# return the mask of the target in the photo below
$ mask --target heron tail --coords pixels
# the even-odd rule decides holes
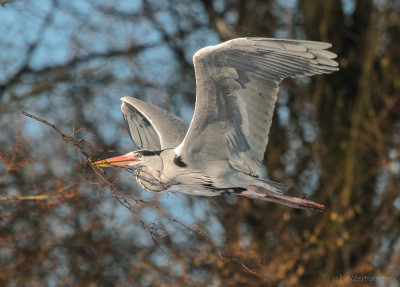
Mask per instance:
[[[269,180],[262,179],[258,178],[257,180],[267,184],[273,187],[275,192],[283,193],[287,192],[290,188],[290,187],[284,184],[276,182]]]

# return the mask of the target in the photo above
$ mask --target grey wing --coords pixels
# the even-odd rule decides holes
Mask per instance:
[[[333,59],[337,55],[324,50],[332,46],[327,43],[305,41],[253,38],[239,38],[217,45],[204,48],[198,51],[193,58],[196,77],[196,102],[194,115],[187,134],[181,144],[174,150],[178,155],[198,168],[206,168],[214,161],[227,161],[233,168],[251,175],[258,174],[268,140],[268,134],[271,126],[273,113],[277,97],[279,83],[286,77],[293,77],[310,76],[316,74],[330,73],[338,70],[338,64]]]
[[[179,118],[156,106],[131,97],[121,98],[122,103],[121,108],[126,124],[128,132],[132,140],[139,149],[144,149],[156,151],[168,148],[174,148],[181,143],[188,129],[188,124]]]

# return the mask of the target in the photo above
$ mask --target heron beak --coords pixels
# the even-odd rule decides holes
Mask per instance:
[[[94,162],[94,164],[98,166],[99,167],[125,167],[131,163],[137,160],[133,155],[122,155],[117,157],[109,158],[107,159]]]

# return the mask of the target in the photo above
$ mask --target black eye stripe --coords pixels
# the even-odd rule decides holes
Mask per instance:
[[[153,151],[145,150],[141,150],[136,152],[139,154],[139,153],[143,156],[150,156],[161,155],[159,154],[163,151]]]

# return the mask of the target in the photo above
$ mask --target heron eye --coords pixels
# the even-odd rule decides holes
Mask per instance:
[[[137,158],[142,158],[142,154],[140,153],[138,153],[137,156]]]

